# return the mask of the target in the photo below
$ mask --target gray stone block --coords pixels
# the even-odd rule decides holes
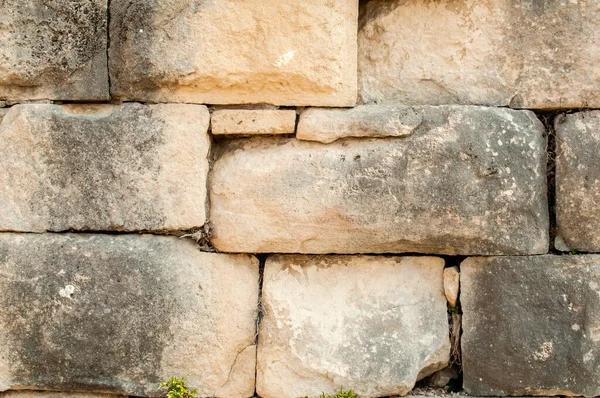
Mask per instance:
[[[198,388],[199,396],[250,397],[254,391],[256,349],[254,344],[258,286],[258,260],[248,255],[202,253],[191,240],[148,235],[24,234],[0,233],[0,390],[27,388],[41,390],[105,392],[135,396],[159,396],[165,393],[157,390],[159,383],[174,376],[184,378],[190,388]]]
[[[523,395],[582,395],[590,397],[600,395],[600,256],[548,256],[471,258],[461,264],[461,300],[463,312],[462,357],[465,391],[470,394],[488,396]]]

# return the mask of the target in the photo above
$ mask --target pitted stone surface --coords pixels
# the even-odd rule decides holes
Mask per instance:
[[[532,112],[492,108],[451,106],[447,107],[429,107],[420,128],[407,137],[399,139],[346,139],[329,145],[275,137],[233,141],[220,144],[211,177],[211,221],[214,227],[212,242],[218,250],[227,252],[272,253],[375,253],[410,252],[456,254],[525,254],[546,253],[548,249],[548,222],[546,188],[546,144],[542,125]]]
[[[461,264],[461,300],[463,312],[462,358],[465,390],[470,395],[498,396],[511,395],[575,395],[600,396],[600,256],[547,256],[519,257],[469,258]]]
[[[448,365],[450,350],[446,304],[442,283],[444,262],[441,258],[425,257],[314,256],[276,255],[268,258],[265,269],[262,301],[265,307],[265,315],[260,326],[257,371],[257,395],[267,398],[319,397],[322,392],[332,394],[342,386],[353,389],[361,398],[405,394],[411,390],[417,380]]]
[[[225,109],[223,110],[216,110],[211,117],[211,131],[213,135],[267,135],[294,134],[296,121],[296,110],[276,110],[260,109],[256,110],[246,109]]]
[[[112,95],[120,99],[159,102],[185,102],[219,104],[267,103],[279,105],[352,106],[356,103],[356,48],[358,0],[290,0],[286,1],[272,0],[199,0],[191,2],[187,0],[124,0],[111,2],[111,24],[110,65]]]
[[[107,0],[2,0],[0,4],[0,71],[0,99],[17,100],[47,99],[64,100],[107,100],[109,96],[107,58],[106,54],[107,40]]]
[[[258,261],[251,256],[202,253],[192,241],[173,237],[56,234],[20,234],[0,233],[0,390],[25,388],[49,390],[107,392],[137,396],[159,396],[158,384],[174,375],[185,378],[188,387],[199,389],[199,396],[248,397],[253,396],[255,368],[255,324],[258,293]]]
[[[359,38],[359,102],[365,103],[422,105],[427,104],[474,104],[546,109],[563,108],[600,107],[600,54],[597,50],[600,46],[600,3],[591,0],[569,1],[553,0],[516,2],[511,0],[419,1],[389,0],[373,0],[361,3]]]
[[[66,392],[40,391],[21,390],[19,391],[12,391],[0,392],[0,398],[125,398],[125,396],[114,395],[110,394],[94,393]]]
[[[148,230],[182,230],[201,227],[206,221],[206,184],[210,141],[207,134],[209,115],[207,107],[194,105],[155,105],[125,104],[120,106],[104,105],[18,105],[12,107],[0,126],[0,230],[36,232],[74,230],[110,230],[125,231]]]
[[[556,152],[556,203],[557,233],[564,243],[562,249],[589,252],[600,252],[600,164],[598,155],[600,151],[600,111],[590,111],[558,116],[555,125],[557,147]]]
[[[402,137],[411,134],[423,121],[422,109],[406,106],[384,106],[368,105],[345,109],[309,108],[300,114],[297,136],[298,139],[329,143],[341,138],[354,137]]]

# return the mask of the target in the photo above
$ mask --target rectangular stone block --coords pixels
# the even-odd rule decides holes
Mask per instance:
[[[0,390],[29,388],[41,390],[106,392],[134,396],[164,396],[164,390],[158,390],[158,384],[174,376],[185,378],[187,387],[198,389],[199,397],[252,397],[254,390],[256,350],[255,343],[255,328],[258,293],[258,260],[251,256],[204,253],[190,240],[149,235],[6,234],[0,234]]]
[[[107,57],[107,0],[3,0],[0,4],[0,71],[0,100],[11,100],[15,101],[41,99],[62,100],[109,100]]]
[[[547,256],[525,257],[469,258],[461,264],[461,300],[463,312],[462,357],[465,390],[468,394],[488,396],[527,395],[598,396],[600,392],[600,256]]]
[[[206,185],[210,140],[208,136],[209,114],[206,107],[193,105],[144,105],[131,103],[118,106],[106,105],[19,105],[12,107],[0,126],[0,230],[36,232],[47,231],[83,230],[137,231],[142,230],[162,231],[198,228],[206,222]]]
[[[600,111],[591,111],[558,116],[555,122],[556,140],[556,206],[557,234],[565,248],[588,252],[600,252],[600,164],[598,155],[600,151]]]
[[[444,259],[428,257],[306,256],[276,255],[267,259],[264,276],[262,301],[265,307],[265,314],[260,327],[257,370],[257,394],[264,398],[320,397],[321,393],[334,394],[341,387],[351,389],[362,398],[403,395],[410,391],[418,379],[425,377],[446,366],[449,360],[450,350],[446,304],[442,283]]]
[[[111,41],[109,49],[112,95],[120,99],[159,102],[184,102],[218,104],[268,103],[278,105],[353,106],[356,101],[356,44],[358,9],[358,0],[333,0],[325,2],[318,0],[246,0],[241,2],[232,0],[191,1],[183,0],[123,0],[112,2],[110,7]]]
[[[0,398],[125,398],[125,396],[113,395],[114,394],[92,393],[68,392],[38,391],[23,390],[13,391],[0,392]]]
[[[593,0],[568,1],[554,0],[516,2],[508,0],[423,1],[411,0],[374,0],[361,3],[358,40],[359,46],[359,102],[365,103],[418,105],[425,104],[473,104],[545,109],[600,107],[600,70],[597,66],[600,61],[600,3]]]
[[[294,134],[296,121],[296,110],[278,110],[260,109],[256,110],[246,109],[224,109],[213,112],[211,118],[211,131],[213,135],[271,135]]]
[[[338,139],[353,137],[403,137],[409,135],[420,126],[423,119],[422,113],[427,110],[408,106],[389,106],[365,105],[352,108],[308,108],[301,113],[296,137],[299,139],[326,143],[330,143]]]
[[[210,187],[211,219],[214,229],[212,242],[217,249],[227,252],[270,253],[389,253],[411,252],[451,254],[540,254],[548,251],[548,216],[546,192],[546,145],[542,123],[530,112],[495,108],[453,107],[428,107],[423,110],[421,126],[407,137],[400,139],[346,139],[329,145],[283,138],[258,138],[220,143],[212,171]]]

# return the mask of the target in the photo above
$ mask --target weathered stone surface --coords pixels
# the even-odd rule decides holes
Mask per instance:
[[[428,257],[298,256],[274,255],[268,258],[266,263],[262,299],[266,311],[260,327],[257,370],[257,394],[264,398],[318,397],[322,392],[333,393],[341,387],[353,388],[361,398],[405,394],[411,390],[417,380],[447,366],[450,351],[446,305],[442,285],[443,259]]]
[[[574,249],[581,251],[592,252],[600,252],[600,164],[598,156],[600,152],[600,111],[592,111],[558,116],[555,125],[557,147],[556,166],[556,206],[557,232],[563,243],[560,248],[569,250]]]
[[[21,390],[19,391],[12,391],[0,392],[0,398],[126,398],[123,396],[109,394],[95,393],[66,392],[40,391]]]
[[[209,139],[207,134],[209,115],[206,107],[193,105],[155,105],[125,104],[120,106],[102,105],[19,105],[12,107],[0,126],[0,229],[16,231],[111,230],[182,230],[202,226],[206,219],[206,183],[208,168]]]
[[[329,143],[341,138],[352,137],[401,137],[409,135],[421,124],[423,117],[421,109],[407,106],[374,106],[369,105],[346,109],[309,108],[303,111],[300,116],[297,135],[298,139]]]
[[[0,99],[17,100],[40,99],[73,100],[107,100],[109,96],[107,58],[106,54],[107,40],[107,0],[3,0],[0,4],[0,71]]]
[[[105,392],[138,396],[159,396],[158,383],[173,376],[184,377],[189,387],[197,388],[201,397],[249,397],[253,395],[255,367],[254,352],[256,305],[258,294],[258,261],[251,256],[202,253],[192,241],[173,237],[57,234],[6,234],[0,234],[0,390],[24,388]]]
[[[386,0],[371,0],[362,4],[359,25],[359,100],[364,103],[443,104],[466,104],[507,105],[518,108],[565,108],[600,107],[600,54],[597,50],[600,46],[600,3],[591,0],[569,1],[550,0],[517,2],[508,0],[422,1]]]
[[[463,312],[462,358],[465,390],[472,395],[577,395],[594,396],[600,393],[600,256],[535,256],[525,257],[469,258],[461,264],[461,301]]]
[[[2,120],[4,117],[8,112],[9,108],[0,108],[0,122],[1,124]]]
[[[294,134],[295,130],[296,114],[296,110],[245,110],[218,110],[213,113],[211,119],[211,130],[214,135],[265,135]]]
[[[492,108],[450,106],[427,108],[421,126],[411,136],[400,139],[348,139],[329,145],[275,137],[233,141],[220,144],[211,177],[211,221],[214,227],[213,243],[220,251],[259,253],[378,253],[407,252],[461,254],[523,254],[546,253],[548,249],[548,221],[546,191],[546,158],[543,126],[532,112]]]
[[[356,47],[358,0],[333,0],[325,2],[318,0],[246,0],[242,2],[227,0],[195,1],[179,0],[124,0],[111,2],[111,22],[110,69],[113,95],[121,99],[167,102],[187,102],[217,104],[264,103],[283,105],[352,106],[356,103]]]
[[[460,274],[458,266],[452,266],[454,267],[445,268],[443,274],[444,287],[444,291],[445,295],[450,307],[456,307],[459,293],[460,283]]]

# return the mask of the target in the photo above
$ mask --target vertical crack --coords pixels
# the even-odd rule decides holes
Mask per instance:
[[[109,100],[112,100],[112,86],[110,68],[110,54],[109,49],[111,41],[110,31],[111,19],[111,0],[107,0],[106,17],[106,68],[107,72],[108,86]]]

